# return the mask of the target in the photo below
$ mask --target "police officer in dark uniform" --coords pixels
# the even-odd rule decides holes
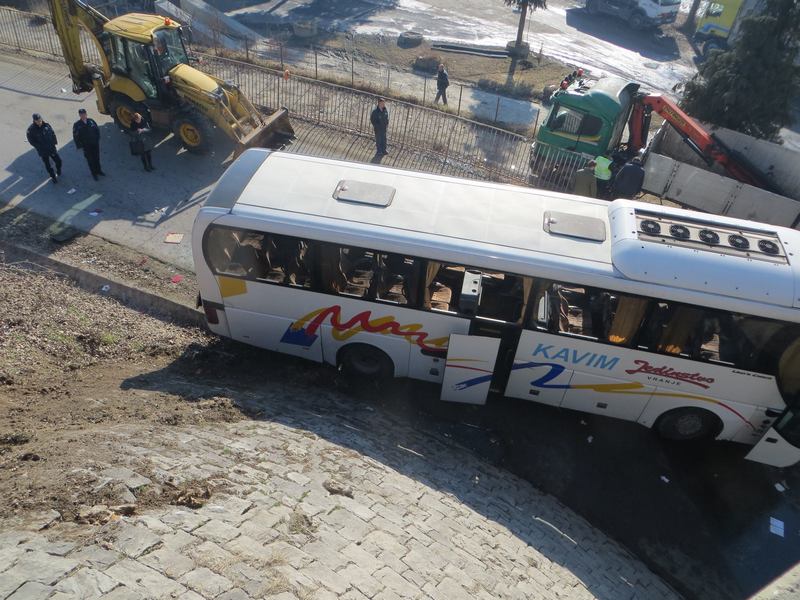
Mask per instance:
[[[80,119],[73,124],[73,138],[77,147],[83,151],[93,177],[97,181],[98,175],[105,176],[100,164],[99,151],[100,133],[97,124],[93,119],[89,118],[85,109],[81,108],[78,112]]]
[[[34,147],[44,163],[46,170],[52,179],[53,183],[57,183],[57,176],[61,176],[62,165],[62,161],[57,151],[57,138],[55,133],[51,126],[43,120],[40,114],[34,113],[32,117],[33,122],[27,130],[27,140]],[[51,158],[55,166],[55,172],[50,163]]]

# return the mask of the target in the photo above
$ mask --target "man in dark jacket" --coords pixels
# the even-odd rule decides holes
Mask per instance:
[[[628,162],[617,172],[612,185],[612,197],[620,198],[632,199],[641,191],[644,179],[645,173],[640,156],[637,156]]]
[[[377,105],[375,109],[371,112],[370,120],[375,132],[375,136],[377,151],[377,155],[387,155],[387,134],[389,119],[389,115],[383,98],[378,98]]]
[[[100,133],[97,124],[93,119],[89,118],[85,109],[81,108],[78,112],[80,119],[73,124],[73,138],[77,147],[83,151],[92,175],[96,181],[99,175],[105,176],[100,164],[99,151]]]
[[[55,132],[49,124],[44,122],[40,114],[34,113],[32,116],[33,122],[27,130],[27,140],[34,147],[44,163],[46,170],[52,179],[53,183],[57,183],[57,176],[61,176],[62,165],[62,161],[57,151],[57,140]],[[55,172],[49,162],[52,157],[55,167]]]
[[[449,77],[444,64],[439,64],[437,75],[437,93],[434,100],[435,105],[441,97],[444,105],[448,105],[446,91],[447,87],[449,87]]]

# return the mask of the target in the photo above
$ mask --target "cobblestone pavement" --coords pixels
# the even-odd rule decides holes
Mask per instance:
[[[92,526],[61,522],[56,511],[26,521],[0,525],[0,599],[89,599],[196,598],[359,599],[433,598],[438,599],[676,598],[676,594],[626,551],[553,498],[540,493],[525,482],[486,463],[447,440],[408,428],[366,404],[355,404],[333,392],[324,397],[292,397],[270,402],[246,395],[236,401],[258,415],[253,419],[203,426],[117,426],[98,434],[115,460],[126,456],[127,468],[97,461],[85,465],[99,486],[122,482],[133,492],[195,480],[209,481],[215,491],[206,504],[198,509],[169,505]],[[134,398],[158,393],[157,389],[126,391]],[[122,387],[156,387],[150,379]]]

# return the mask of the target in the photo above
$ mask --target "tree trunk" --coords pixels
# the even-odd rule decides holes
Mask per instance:
[[[528,0],[526,0],[520,4],[521,13],[515,45],[516,48],[519,48],[522,42],[522,41],[529,4]],[[699,2],[701,0],[695,0]]]
[[[684,22],[683,29],[687,34],[693,34],[696,27],[696,17],[702,0],[693,0],[692,4],[689,11],[686,21]]]

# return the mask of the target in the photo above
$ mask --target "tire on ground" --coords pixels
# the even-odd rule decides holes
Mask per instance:
[[[412,31],[405,31],[398,35],[397,45],[402,48],[411,48],[419,46],[423,40],[423,36],[421,33]]]
[[[338,351],[337,361],[345,374],[358,379],[379,381],[394,377],[394,364],[386,353],[374,346],[360,343],[354,343],[346,346]]]
[[[684,407],[670,410],[662,414],[655,423],[654,428],[661,437],[665,439],[678,441],[707,440],[714,439],[722,430],[723,424],[720,418],[710,410],[694,407]]]
[[[644,14],[640,12],[636,12],[629,18],[629,23],[632,28],[636,30],[642,30],[648,27],[648,23],[646,18]]]
[[[146,117],[148,111],[147,107],[142,103],[134,101],[127,96],[115,95],[110,102],[110,113],[117,126],[123,129],[127,130],[132,122],[133,114],[137,112]]]
[[[210,149],[212,144],[213,128],[210,120],[197,110],[192,108],[181,111],[173,120],[171,126],[173,133],[180,141],[187,151],[196,154],[206,154]]]

